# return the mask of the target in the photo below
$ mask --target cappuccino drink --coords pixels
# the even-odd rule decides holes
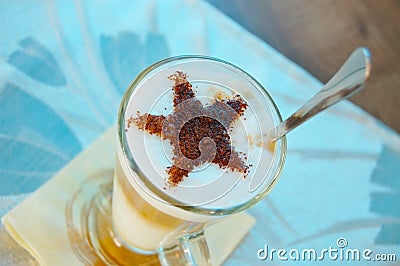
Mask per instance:
[[[189,222],[197,222],[204,223],[217,220],[246,209],[254,204],[268,192],[276,181],[283,164],[286,147],[285,139],[272,143],[269,138],[269,132],[282,120],[271,98],[261,85],[239,68],[220,60],[200,57],[178,57],[159,62],[145,70],[129,87],[122,101],[118,119],[118,143],[112,204],[112,222],[113,230],[122,241],[133,248],[145,253],[155,253],[165,238]]]

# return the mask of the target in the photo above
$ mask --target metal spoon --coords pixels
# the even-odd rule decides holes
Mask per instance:
[[[353,51],[353,52],[337,72],[323,87],[320,91],[288,118],[271,130],[270,137],[274,142],[292,130],[297,127],[310,118],[329,107],[338,102],[349,97],[364,88],[366,80],[369,78],[371,69],[371,59],[369,50],[364,47],[359,47]]]

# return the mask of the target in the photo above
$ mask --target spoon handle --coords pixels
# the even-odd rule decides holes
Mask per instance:
[[[284,121],[279,124],[271,133],[273,141],[277,140],[310,118],[341,100],[349,97],[364,88],[365,82],[370,75],[371,65],[370,53],[368,49],[363,47],[359,47],[353,51],[353,52],[334,76],[327,82],[323,88],[299,109]]]

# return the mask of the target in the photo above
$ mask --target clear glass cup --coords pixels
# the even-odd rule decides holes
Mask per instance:
[[[286,150],[286,137],[274,142],[269,141],[268,132],[282,121],[279,111],[268,92],[253,78],[243,70],[227,62],[218,59],[202,56],[181,56],[167,59],[154,64],[146,69],[131,83],[123,97],[118,116],[118,133],[117,156],[112,197],[112,230],[119,242],[130,250],[139,254],[157,255],[162,265],[210,265],[210,257],[203,229],[208,225],[249,208],[266,196],[276,182],[284,165]],[[174,94],[173,89],[174,83],[169,77],[179,72],[184,73],[194,92],[205,108],[218,101],[225,104],[239,95],[248,105],[243,115],[236,119],[227,130],[232,145],[248,168],[246,173],[232,170],[209,162],[192,169],[184,180],[177,184],[171,184],[167,170],[174,164],[173,154],[174,148],[172,142],[154,134],[150,134],[136,125],[131,125],[132,117],[148,114],[168,116],[175,111],[173,104]],[[182,106],[188,114],[188,121],[200,115],[192,111],[191,103]],[[217,114],[213,119],[221,118]]]

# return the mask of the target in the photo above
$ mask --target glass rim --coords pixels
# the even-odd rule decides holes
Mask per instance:
[[[227,208],[209,208],[199,205],[192,206],[183,204],[178,202],[174,199],[161,191],[150,182],[133,158],[132,153],[127,142],[126,132],[125,127],[126,123],[125,118],[125,112],[132,94],[142,80],[151,72],[164,65],[178,61],[197,60],[202,60],[219,63],[229,67],[243,74],[247,82],[253,82],[269,100],[274,111],[273,116],[277,121],[277,125],[282,121],[282,117],[276,104],[268,92],[258,81],[245,71],[239,67],[231,63],[214,57],[201,55],[181,55],[167,58],[150,65],[137,75],[135,79],[129,84],[122,98],[118,113],[117,124],[118,144],[122,149],[123,156],[125,162],[120,161],[120,163],[127,163],[129,168],[135,172],[149,191],[144,191],[147,193],[151,192],[161,200],[168,204],[190,212],[211,216],[219,216],[233,214],[247,209],[255,204],[265,197],[277,183],[283,169],[286,157],[287,147],[286,135],[276,141],[276,147],[279,144],[280,155],[276,164],[276,169],[270,182],[259,192],[255,196],[244,202]],[[127,178],[135,178],[128,175]]]

